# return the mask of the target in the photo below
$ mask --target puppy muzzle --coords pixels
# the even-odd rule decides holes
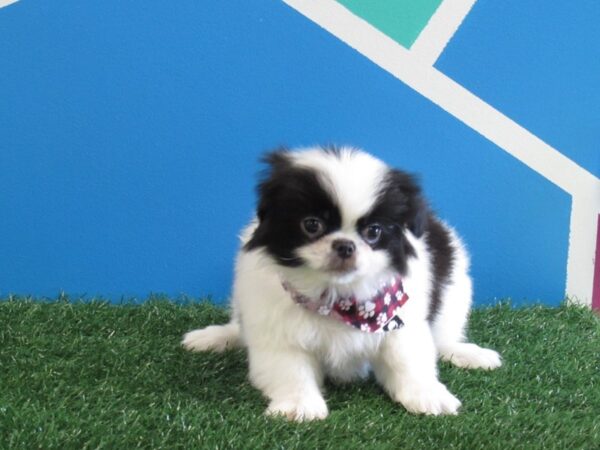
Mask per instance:
[[[348,272],[356,270],[356,246],[354,242],[348,239],[337,239],[332,242],[332,253],[329,259],[328,270],[336,272]]]

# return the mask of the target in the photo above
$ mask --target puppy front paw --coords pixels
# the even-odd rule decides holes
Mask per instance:
[[[448,361],[458,367],[469,369],[477,369],[492,370],[502,365],[502,359],[498,352],[490,349],[479,347],[478,345],[470,343],[459,343],[444,349],[440,352],[443,360]]]
[[[320,396],[312,395],[314,396],[291,398],[276,400],[272,400],[265,413],[267,416],[278,417],[283,417],[291,421],[299,422],[325,419],[328,414],[328,409],[324,399]]]
[[[184,335],[181,345],[187,350],[196,352],[211,351],[221,352],[239,346],[239,327],[235,324],[217,325],[209,326],[203,329],[194,330],[189,332]]]
[[[436,381],[431,383],[411,383],[401,388],[397,394],[392,396],[394,400],[400,402],[409,412],[417,414],[434,415],[456,415],[462,403],[453,395],[448,390],[442,383]]]

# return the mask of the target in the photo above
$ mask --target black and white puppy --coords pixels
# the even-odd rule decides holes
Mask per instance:
[[[277,151],[267,156],[268,169],[258,187],[259,199],[257,217],[243,232],[241,249],[237,259],[232,301],[232,318],[229,324],[192,331],[184,335],[183,346],[192,351],[221,351],[239,346],[248,348],[250,380],[270,401],[266,413],[299,421],[326,418],[328,409],[322,392],[324,377],[345,382],[365,375],[371,371],[391,397],[411,412],[435,415],[456,414],[461,404],[437,378],[437,356],[460,367],[491,369],[501,366],[499,353],[465,342],[465,330],[472,299],[472,289],[467,251],[454,230],[434,216],[429,209],[414,178],[407,173],[390,168],[373,156],[352,148],[313,148],[293,152]]]

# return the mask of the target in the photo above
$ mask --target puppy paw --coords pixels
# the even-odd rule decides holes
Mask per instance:
[[[196,352],[211,351],[222,352],[239,345],[239,327],[235,324],[228,324],[219,326],[210,326],[206,328],[192,331],[185,334],[181,343],[185,349]]]
[[[444,414],[456,415],[462,403],[453,395],[452,395],[442,383],[436,381],[428,384],[413,384],[403,387],[398,394],[393,396],[394,400],[400,402],[409,412],[417,414],[434,415],[446,415]]]
[[[500,367],[502,363],[500,355],[494,350],[483,348],[471,343],[458,343],[442,351],[441,356],[443,360],[448,361],[458,367],[470,369],[478,369],[491,370]]]
[[[309,397],[284,399],[271,401],[265,413],[267,416],[276,417],[283,417],[288,420],[298,422],[317,420],[321,420],[326,418],[328,414],[328,408],[323,398],[315,395]]]

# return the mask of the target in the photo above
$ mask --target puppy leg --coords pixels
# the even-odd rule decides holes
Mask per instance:
[[[478,346],[477,344],[456,342],[450,345],[444,345],[440,350],[440,355],[443,360],[451,363],[458,367],[470,369],[478,369],[491,370],[500,367],[502,364],[500,356],[496,351]]]
[[[242,346],[240,334],[240,328],[239,323],[233,321],[224,325],[215,325],[204,328],[191,331],[185,334],[181,344],[188,350],[196,352],[209,351],[223,352],[223,351]]]
[[[325,418],[328,414],[328,409],[320,390],[323,378],[315,361],[307,354],[299,350],[279,348],[258,348],[249,346],[250,378],[253,385],[262,391],[264,395],[271,400],[265,414],[272,416],[282,416],[290,420],[301,422]]]
[[[441,307],[431,325],[433,337],[439,354],[442,360],[450,362],[458,367],[474,369],[478,368],[488,370],[494,369],[501,366],[501,357],[496,351],[484,348],[472,343],[465,342],[465,331],[471,304],[472,291],[470,278],[465,274],[452,284],[446,287],[443,293]]]
[[[373,368],[376,376],[393,400],[399,402],[410,412],[430,415],[451,414],[456,414],[461,404],[438,379],[436,363],[437,359],[435,348],[428,324],[424,323],[406,324],[403,328],[388,333],[383,342],[373,363]]]

